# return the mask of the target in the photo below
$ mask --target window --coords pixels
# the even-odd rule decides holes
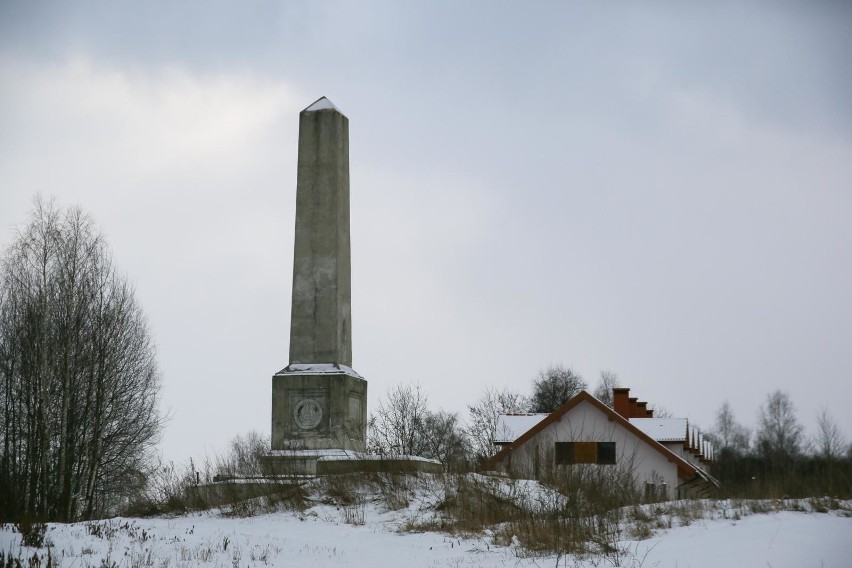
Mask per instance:
[[[615,442],[555,442],[555,465],[584,464],[616,464],[616,459]]]
[[[567,442],[555,442],[555,465],[565,465],[574,463],[573,443]]]
[[[597,464],[615,464],[616,462],[615,442],[597,442]]]

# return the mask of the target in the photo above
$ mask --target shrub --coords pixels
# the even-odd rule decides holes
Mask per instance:
[[[152,467],[147,478],[145,490],[136,494],[122,512],[126,515],[143,517],[164,514],[180,514],[191,510],[208,508],[198,492],[193,492],[192,488],[196,487],[198,475],[192,460],[190,460],[186,466],[178,466],[173,462],[159,463]]]
[[[44,547],[45,536],[47,529],[47,524],[43,522],[33,521],[30,519],[26,518],[19,521],[16,525],[16,530],[21,534],[22,540],[22,545],[30,547],[39,548]]]

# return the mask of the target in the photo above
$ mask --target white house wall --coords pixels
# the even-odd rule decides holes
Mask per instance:
[[[550,424],[521,446],[510,453],[501,463],[502,469],[517,475],[535,477],[537,451],[539,456],[539,468],[552,467],[555,442],[616,442],[616,465],[596,465],[600,468],[632,467],[634,480],[638,490],[642,492],[646,483],[666,484],[669,497],[675,496],[678,483],[677,466],[634,434],[607,416],[587,401],[582,401],[556,421]]]
[[[683,442],[661,442],[663,446],[664,446],[675,454],[691,464],[699,468],[703,468],[705,467],[700,458],[692,451],[687,449]]]
[[[661,442],[661,444],[671,451],[676,455],[689,462],[691,457],[691,452],[685,450],[684,444],[681,440],[676,442]]]

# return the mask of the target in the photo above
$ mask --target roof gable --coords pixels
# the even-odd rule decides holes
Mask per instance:
[[[514,450],[524,444],[550,425],[559,420],[582,402],[588,402],[595,408],[606,415],[608,419],[620,425],[652,448],[677,465],[679,475],[685,476],[698,474],[698,468],[678,456],[603,403],[589,393],[583,390],[511,443],[506,446],[485,463],[485,468],[492,467],[510,454]]]

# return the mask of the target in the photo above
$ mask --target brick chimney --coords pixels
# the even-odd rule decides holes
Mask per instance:
[[[636,411],[638,399],[637,397],[629,397],[628,402],[629,400],[629,418],[633,418],[637,417],[637,409]]]
[[[629,394],[630,390],[629,388],[615,387],[613,390],[613,404],[615,412],[622,416],[622,417],[628,420],[630,416],[629,407],[630,409],[629,400]]]
[[[637,403],[637,417],[642,418],[648,417],[647,416],[647,402],[643,401]]]

